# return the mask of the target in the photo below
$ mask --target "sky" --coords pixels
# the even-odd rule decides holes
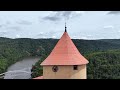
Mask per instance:
[[[71,39],[120,39],[120,11],[0,11],[0,37],[15,38],[36,38],[34,39],[43,38],[60,38],[64,32],[65,28],[65,21],[67,26],[67,31]]]

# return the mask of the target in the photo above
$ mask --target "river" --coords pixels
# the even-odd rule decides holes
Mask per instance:
[[[9,67],[6,74],[5,75],[4,79],[27,79],[31,78],[31,71],[32,65],[33,65],[41,58],[39,57],[26,57],[28,58],[24,58],[23,60],[17,62]]]

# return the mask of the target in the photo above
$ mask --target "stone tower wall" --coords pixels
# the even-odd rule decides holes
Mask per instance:
[[[67,66],[58,66],[58,71],[57,72],[53,72],[52,67],[54,66],[43,66],[43,75],[44,79],[86,79],[86,65],[82,65],[78,66],[78,70],[74,70],[72,64],[71,66],[69,65]]]

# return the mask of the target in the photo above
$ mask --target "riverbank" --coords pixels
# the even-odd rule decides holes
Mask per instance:
[[[17,62],[22,60],[27,57],[30,57],[26,55],[23,56],[18,57],[20,56],[18,56],[10,58],[8,57],[4,58],[0,60],[2,62],[3,60],[3,63],[1,63],[1,67],[3,64],[3,68],[5,69],[0,70],[0,74],[6,72],[8,68],[9,67]],[[16,60],[15,61],[15,59],[16,59]],[[1,68],[0,67],[0,69],[1,69]]]

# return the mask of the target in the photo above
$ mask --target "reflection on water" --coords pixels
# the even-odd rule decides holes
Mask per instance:
[[[40,58],[41,57],[27,57],[29,58],[25,58],[21,61],[18,61],[18,62],[10,66],[7,71],[9,73],[6,73],[4,79],[29,79],[31,76],[31,69],[32,65],[36,63]]]

